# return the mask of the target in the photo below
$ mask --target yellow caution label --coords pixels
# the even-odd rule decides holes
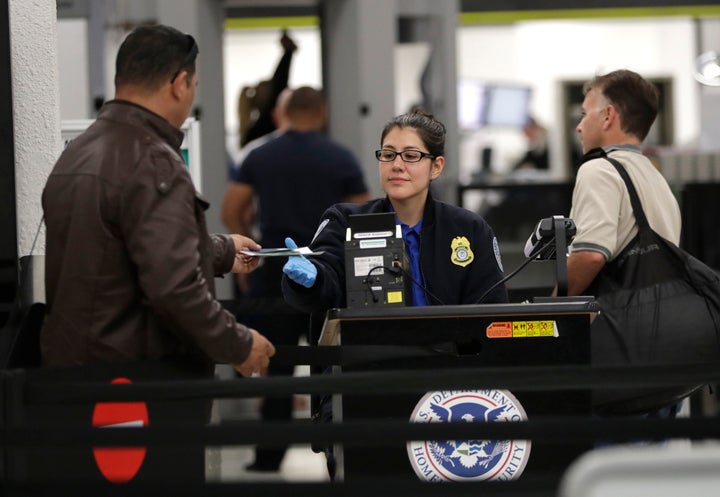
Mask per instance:
[[[551,320],[543,321],[523,321],[501,322],[492,322],[486,329],[486,336],[489,338],[513,338],[536,337],[554,337],[559,336],[556,322]]]
[[[401,291],[390,291],[392,292],[387,292],[387,301],[389,304],[398,303],[402,303],[403,301],[403,292]]]

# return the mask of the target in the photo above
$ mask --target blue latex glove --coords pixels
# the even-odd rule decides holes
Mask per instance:
[[[316,266],[303,256],[290,256],[282,271],[293,281],[307,288],[311,288],[315,283],[317,275],[317,270]],[[294,249],[298,248],[296,244],[292,238],[287,237],[285,240],[285,244],[287,248]]]

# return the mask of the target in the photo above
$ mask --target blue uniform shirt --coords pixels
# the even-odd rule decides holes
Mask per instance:
[[[412,306],[426,306],[428,304],[423,287],[424,283],[420,267],[420,234],[422,226],[422,219],[415,226],[411,227],[403,223],[398,223],[401,225],[402,235],[405,245],[406,252],[408,256],[410,268],[410,273],[412,277],[412,293],[413,297],[412,302]]]

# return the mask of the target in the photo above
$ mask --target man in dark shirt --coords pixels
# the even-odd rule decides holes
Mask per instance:
[[[348,149],[334,142],[323,133],[326,122],[326,107],[321,91],[309,87],[302,87],[293,91],[287,103],[288,129],[281,135],[249,153],[240,167],[233,190],[239,210],[233,217],[237,219],[253,219],[244,213],[257,203],[261,245],[266,248],[284,247],[284,237],[291,236],[300,246],[310,244],[324,209],[338,202],[365,202],[369,196],[360,165]],[[301,335],[306,334],[309,326],[309,315],[300,314],[285,303],[281,291],[282,268],[285,259],[269,257],[251,277],[249,295],[263,303],[263,315],[254,322],[247,316],[245,320],[261,327],[274,344],[296,345]],[[290,419],[292,415],[292,398],[273,398],[264,399],[261,415],[263,419]],[[285,452],[284,448],[259,448],[256,453],[256,461],[248,469],[272,471],[278,469]],[[293,373],[293,367],[272,365],[267,372],[271,375]],[[249,226],[239,232],[249,234]]]

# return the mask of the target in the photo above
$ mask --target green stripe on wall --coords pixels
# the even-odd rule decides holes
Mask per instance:
[[[584,19],[680,16],[701,18],[706,17],[720,17],[720,5],[701,5],[697,6],[643,7],[600,9],[529,10],[515,11],[464,12],[459,14],[459,25],[504,24],[510,24],[515,22],[533,20]],[[237,29],[270,28],[276,29],[298,27],[319,27],[319,20],[318,16],[290,16],[286,17],[263,17],[229,18],[225,20],[225,29]]]
[[[311,27],[315,27],[319,26],[319,19],[315,16],[295,16],[291,17],[259,17],[237,18],[229,18],[225,20],[225,29],[240,29],[263,28],[274,28],[279,29],[284,28]]]
[[[601,9],[538,10],[516,11],[468,12],[459,14],[459,21],[461,25],[491,24],[509,24],[514,22],[532,20],[578,19],[609,18],[652,17],[684,16],[691,17],[720,17],[720,6],[707,5],[699,6],[649,7]]]

